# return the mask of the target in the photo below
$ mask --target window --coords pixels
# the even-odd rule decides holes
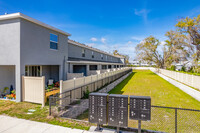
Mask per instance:
[[[107,65],[102,65],[102,69],[107,69]]]
[[[92,50],[92,58],[94,58],[94,52]]]
[[[112,58],[111,56],[111,60],[112,62]]]
[[[57,50],[58,48],[58,35],[57,35],[50,33],[50,49],[52,49]]]
[[[25,76],[32,76],[37,77],[42,76],[42,66],[25,66]]]
[[[82,49],[82,57],[85,57],[85,49]]]
[[[101,59],[103,59],[103,54],[101,54]]]
[[[89,69],[92,70],[97,70],[97,65],[90,65]]]
[[[107,59],[107,54],[106,56],[106,61]]]

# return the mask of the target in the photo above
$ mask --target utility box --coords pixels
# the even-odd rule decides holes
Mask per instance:
[[[108,94],[104,93],[90,93],[89,96],[89,122],[93,123],[102,124],[107,124],[107,102]]]
[[[108,125],[112,126],[123,127],[127,127],[128,125],[128,96],[126,95],[110,94],[108,100],[109,98],[108,107]]]
[[[151,120],[151,97],[147,96],[130,96],[130,103],[129,114],[129,118],[135,120],[142,120],[144,121]]]

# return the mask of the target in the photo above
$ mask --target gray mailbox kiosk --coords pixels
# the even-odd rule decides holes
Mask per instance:
[[[135,120],[141,120],[146,121],[151,119],[151,98],[148,96],[130,96],[130,103],[129,114],[129,118]]]
[[[107,124],[107,100],[108,94],[104,93],[90,93],[89,96],[89,122],[93,123],[97,123],[98,125],[98,126],[102,124]]]
[[[128,125],[128,96],[126,95],[111,94],[110,96],[109,94],[108,110],[108,125],[112,126],[123,127],[127,127]]]

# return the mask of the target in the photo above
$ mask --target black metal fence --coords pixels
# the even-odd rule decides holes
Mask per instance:
[[[66,91],[62,93],[59,93],[53,96],[50,96],[49,99],[49,115],[51,115],[53,111],[54,113],[55,111],[56,110],[52,110],[56,108],[58,110],[57,115],[62,115],[63,111],[64,111],[68,108],[72,107],[77,101],[79,101],[81,100],[76,97],[78,97],[82,98],[86,95],[83,93],[87,93],[88,87],[91,88],[91,92],[100,90],[100,89],[122,77],[127,74],[133,71],[130,69],[123,72],[107,77],[103,79],[100,79],[96,81],[86,84],[82,85],[84,86],[77,87],[73,89]],[[77,96],[77,94],[80,94],[80,96]],[[97,84],[99,84],[98,88],[97,85]],[[53,109],[52,107],[53,105]],[[86,108],[88,108],[87,106]]]
[[[191,109],[181,108],[170,107],[158,106],[153,106],[152,104],[151,109],[151,115],[152,113],[151,121],[142,122],[142,128],[145,129],[155,130],[157,131],[173,133],[199,133],[200,131],[200,110]]]

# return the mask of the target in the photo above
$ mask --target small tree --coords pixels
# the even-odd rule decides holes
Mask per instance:
[[[142,42],[137,45],[136,48],[137,57],[139,60],[150,61],[154,62],[157,66],[157,67],[162,68],[164,67],[164,63],[163,56],[158,52],[158,48],[160,45],[160,44],[159,40],[152,36],[148,36],[150,37],[145,38]]]
[[[152,36],[146,38],[140,43],[136,46],[136,50],[137,56],[138,59],[143,60],[149,62],[153,62],[160,68],[171,67],[171,65],[174,61],[178,61],[181,57],[185,57],[187,54],[185,38],[186,37],[182,35],[175,31],[170,31],[166,33],[166,35],[168,38],[169,39],[165,41],[167,42],[162,46],[159,40]],[[163,48],[163,51],[159,51],[159,47],[164,47]]]

